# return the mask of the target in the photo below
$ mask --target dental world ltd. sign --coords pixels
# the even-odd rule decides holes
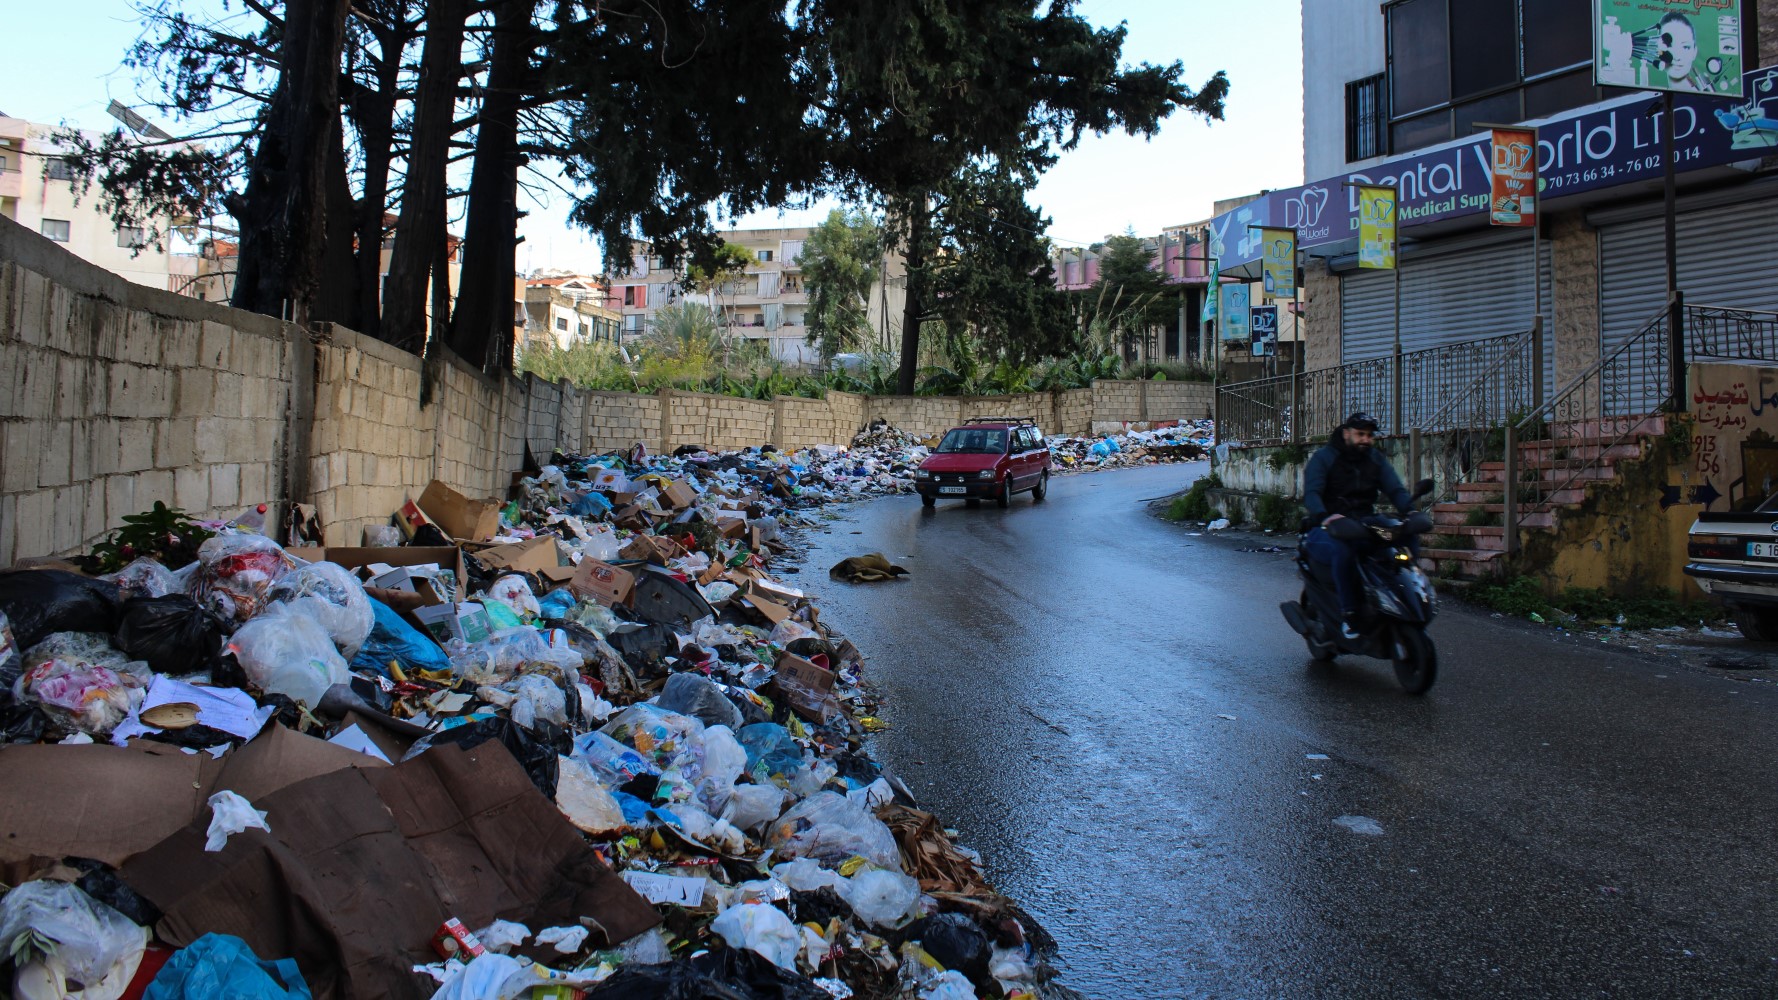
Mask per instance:
[[[1259,260],[1264,252],[1260,225],[1296,229],[1299,248],[1308,249],[1357,240],[1361,222],[1359,185],[1396,186],[1400,193],[1397,214],[1402,230],[1442,220],[1489,213],[1494,188],[1491,134],[1485,131],[1461,142],[1396,159],[1368,169],[1268,195],[1214,219],[1212,245],[1220,244],[1219,270],[1227,272]],[[1658,97],[1650,94],[1593,106],[1544,121],[1537,128],[1537,167],[1541,199],[1553,199],[1663,176],[1663,131],[1668,125]],[[1759,158],[1778,148],[1778,69],[1767,68],[1746,73],[1743,99],[1674,95],[1675,168],[1681,172]]]

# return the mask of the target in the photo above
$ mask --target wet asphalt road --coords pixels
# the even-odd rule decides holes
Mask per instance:
[[[1761,676],[1685,668],[1657,658],[1554,640],[1549,632],[1450,605],[1432,628],[1441,653],[1441,680],[1423,700],[1401,694],[1387,663],[1347,658],[1317,669],[1275,607],[1296,592],[1288,556],[1248,553],[1149,517],[1139,500],[1171,492],[1205,470],[1192,464],[1056,479],[1045,504],[1018,497],[1009,510],[949,503],[924,514],[916,497],[890,498],[850,507],[814,541],[801,582],[822,597],[825,617],[865,650],[892,729],[874,739],[877,754],[982,855],[994,884],[1027,906],[1061,942],[1065,982],[1094,998],[1257,997],[1771,997],[1778,991],[1778,687]],[[905,582],[851,586],[826,579],[825,569],[845,556],[880,550],[913,571]],[[1344,815],[1374,818],[1383,836],[1356,835],[1333,822]]]

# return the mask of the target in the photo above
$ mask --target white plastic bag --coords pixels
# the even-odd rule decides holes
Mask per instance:
[[[837,793],[823,790],[815,793],[777,819],[768,829],[765,842],[783,858],[808,857],[836,867],[853,856],[861,856],[883,868],[899,872],[901,868],[899,849],[892,833],[880,819]]]
[[[236,533],[217,535],[205,541],[199,548],[199,570],[195,581],[193,597],[202,605],[226,622],[243,623],[258,613],[263,606],[267,589],[294,566],[295,562],[278,543],[262,535]]]
[[[535,942],[540,945],[551,945],[558,954],[570,955],[579,951],[590,933],[589,928],[582,926],[562,926],[546,928],[535,935]]]
[[[921,890],[918,881],[904,874],[880,869],[872,869],[856,873],[838,890],[841,896],[860,918],[879,927],[892,927],[908,914],[920,898]]]
[[[782,811],[787,792],[773,785],[763,784],[742,784],[734,786],[722,813],[723,818],[739,829],[751,830],[776,818]]]
[[[487,590],[484,596],[505,606],[521,619],[537,620],[542,614],[540,605],[528,582],[520,575],[510,574],[497,578]]]
[[[526,925],[510,921],[497,919],[489,925],[473,933],[488,951],[499,954],[506,954],[514,948],[524,944],[531,932]]]
[[[91,898],[74,884],[52,881],[32,881],[17,886],[0,901],[0,955],[10,956],[18,939],[31,931],[55,942],[53,953],[38,961],[27,962],[16,970],[11,993],[22,1000],[38,1000],[77,996],[87,1000],[114,1000],[123,993],[137,970],[150,933],[114,909]]]
[[[955,971],[945,971],[928,991],[921,994],[921,1000],[977,1000],[977,996],[973,987],[965,976]]]
[[[149,557],[139,557],[117,572],[105,575],[100,578],[116,583],[125,598],[144,597],[160,597],[183,592],[179,579],[161,563]]]
[[[796,927],[784,913],[770,905],[749,903],[732,907],[720,914],[710,925],[710,931],[719,935],[732,947],[754,951],[780,967],[794,972],[796,968],[796,957],[801,945],[801,936]]]
[[[254,809],[249,801],[233,791],[224,790],[209,796],[208,803],[212,810],[212,819],[207,831],[205,852],[217,852],[222,850],[230,836],[251,828],[270,831],[265,812]]]
[[[561,688],[548,677],[540,674],[526,674],[502,685],[502,689],[514,695],[515,699],[509,713],[513,722],[528,729],[534,729],[538,720],[546,721],[558,726],[567,726],[566,697]]]
[[[374,613],[362,585],[342,566],[325,561],[298,567],[281,577],[266,590],[267,601],[283,603],[312,617],[327,630],[343,658],[349,660],[357,654],[373,627]]]
[[[13,698],[22,703],[37,703],[60,728],[101,736],[112,732],[145,698],[145,681],[124,667],[132,666],[124,655],[109,648],[102,638],[82,633],[54,633],[25,654],[24,670],[12,686]],[[146,663],[136,665],[147,675]]]
[[[746,769],[747,759],[746,752],[727,725],[707,727],[703,735],[703,753],[699,776],[695,783],[700,801],[712,814],[721,815],[735,787],[736,780]]]
[[[252,684],[268,693],[284,695],[313,708],[330,686],[349,682],[348,668],[327,631],[311,617],[278,603],[240,627],[231,638],[226,648],[233,653]]]

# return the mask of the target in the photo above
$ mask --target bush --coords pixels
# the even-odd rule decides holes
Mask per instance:
[[[1619,625],[1628,629],[1650,629],[1699,624],[1723,620],[1725,613],[1720,607],[1710,604],[1684,604],[1668,589],[1654,589],[1637,596],[1615,596],[1603,590],[1587,588],[1567,588],[1553,600],[1546,597],[1542,585],[1533,578],[1520,576],[1493,583],[1480,583],[1471,588],[1469,595],[1475,602],[1501,613],[1521,617],[1536,615],[1546,619],[1562,619],[1588,625]]]
[[[1221,488],[1222,483],[1218,475],[1211,473],[1196,480],[1185,494],[1175,498],[1169,507],[1166,517],[1174,521],[1211,521],[1220,517],[1220,512],[1211,507],[1208,494],[1211,489]]]
[[[1520,576],[1508,578],[1499,582],[1485,582],[1477,584],[1468,592],[1475,602],[1500,613],[1520,617],[1528,617],[1534,614],[1543,616],[1553,610],[1540,584],[1532,578]]]
[[[1267,457],[1267,463],[1273,472],[1282,472],[1291,466],[1304,464],[1308,455],[1308,449],[1306,445],[1298,443],[1275,447]]]
[[[1255,506],[1254,520],[1263,528],[1272,532],[1296,531],[1304,512],[1295,499],[1278,494],[1266,494],[1259,497]]]

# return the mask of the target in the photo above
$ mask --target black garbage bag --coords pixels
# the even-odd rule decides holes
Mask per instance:
[[[72,631],[111,634],[117,629],[123,597],[115,584],[65,571],[44,569],[0,572],[0,609],[8,618],[19,650],[30,649],[51,633]]]
[[[115,869],[97,860],[85,858],[69,858],[68,863],[83,874],[74,884],[95,900],[111,907],[138,924],[152,927],[162,918],[162,912],[123,881]]]
[[[780,968],[753,951],[729,948],[661,965],[638,966],[627,965],[585,993],[585,1000],[831,1000],[831,995],[807,978]]]
[[[707,726],[727,726],[732,731],[738,731],[744,723],[742,713],[716,684],[702,675],[688,672],[670,675],[657,703],[664,709],[697,718]]]
[[[0,743],[36,743],[42,738],[48,719],[37,705],[11,702],[11,690],[9,685],[0,691],[0,727]]]
[[[425,737],[412,745],[403,759],[411,759],[434,746],[453,744],[468,750],[489,741],[498,742],[507,749],[526,771],[535,786],[546,796],[554,800],[559,772],[558,751],[550,740],[550,734],[536,734],[504,717],[475,721]]]
[[[920,941],[923,949],[948,970],[960,972],[974,984],[980,986],[988,979],[992,947],[987,935],[973,919],[962,913],[941,913],[915,922],[907,928],[906,939]]]
[[[182,595],[170,595],[162,597],[137,597],[124,602],[118,627],[113,636],[113,643],[133,659],[146,660],[156,673],[182,674],[213,669],[221,653],[225,636],[222,622],[190,598]]]

